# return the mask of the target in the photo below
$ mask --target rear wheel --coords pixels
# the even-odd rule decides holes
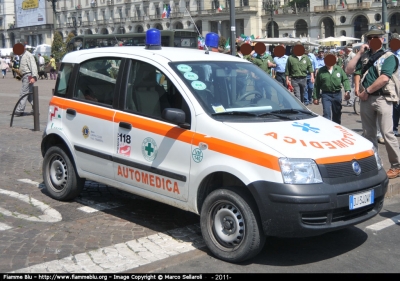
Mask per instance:
[[[85,181],[77,175],[76,170],[69,156],[65,151],[68,151],[64,145],[57,146],[54,146],[48,149],[44,157],[43,164],[43,177],[46,189],[52,198],[59,200],[65,201],[73,199],[79,195],[83,188]]]
[[[212,253],[219,259],[231,262],[240,262],[255,256],[261,251],[265,241],[265,236],[262,230],[260,221],[256,207],[250,197],[244,192],[238,188],[227,188],[225,189],[219,189],[214,191],[208,195],[202,207],[201,216],[201,226],[202,234],[206,244]]]

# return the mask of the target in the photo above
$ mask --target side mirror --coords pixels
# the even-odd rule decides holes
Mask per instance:
[[[165,108],[162,113],[162,117],[163,119],[179,126],[185,129],[190,129],[190,124],[186,123],[185,120],[186,116],[184,111],[180,109],[172,108]]]

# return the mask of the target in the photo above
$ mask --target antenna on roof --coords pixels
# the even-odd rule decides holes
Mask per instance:
[[[192,23],[196,29],[196,30],[198,33],[199,37],[203,37],[200,33],[197,27],[197,26],[194,21],[192,17],[191,16],[190,11],[188,11],[187,7],[185,7],[186,11],[189,15],[190,19],[191,19]],[[206,44],[204,44],[204,46],[206,50],[206,52],[204,53],[208,54],[209,52],[209,50]]]

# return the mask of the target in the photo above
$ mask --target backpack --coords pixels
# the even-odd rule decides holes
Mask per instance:
[[[389,50],[382,52],[383,54],[378,57],[373,57],[375,58],[369,60],[363,65],[362,76],[360,83],[361,85],[368,72],[370,66],[374,65],[379,77],[381,73],[381,68],[385,59],[393,55],[394,55],[397,63],[397,67],[391,78],[385,86],[381,88],[382,92],[385,94],[389,93],[391,96],[385,96],[386,100],[394,102],[398,102],[400,97],[400,91],[399,68],[399,60],[395,54]],[[369,67],[365,67],[368,66],[369,64]]]

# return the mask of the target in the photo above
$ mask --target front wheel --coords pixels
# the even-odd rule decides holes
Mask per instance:
[[[66,152],[67,150],[63,144],[58,146],[54,146],[48,149],[44,157],[43,164],[43,177],[46,188],[51,197],[57,200],[67,201],[73,199],[79,195],[83,188],[85,181],[77,175],[75,168],[69,156]]]
[[[255,205],[248,194],[238,188],[227,188],[225,189],[219,189],[214,191],[208,195],[202,207],[201,216],[201,231],[206,244],[210,250],[217,258],[230,262],[240,262],[251,258],[255,256],[261,251],[266,239],[261,227],[260,220]]]

